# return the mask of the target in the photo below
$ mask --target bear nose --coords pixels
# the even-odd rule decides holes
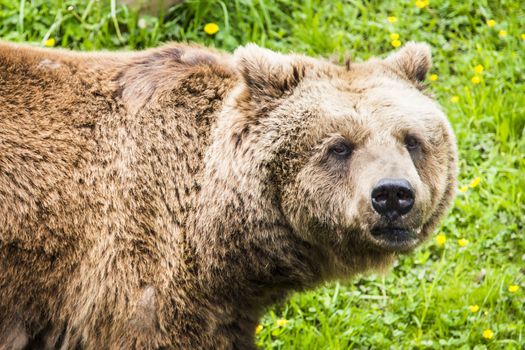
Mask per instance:
[[[411,210],[414,204],[415,193],[412,187],[408,181],[404,179],[392,179],[386,178],[380,180],[373,189],[371,195],[372,205],[375,211],[391,220],[397,219],[398,217],[407,213]]]

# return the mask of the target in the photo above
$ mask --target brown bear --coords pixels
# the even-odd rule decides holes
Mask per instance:
[[[293,291],[313,288],[322,282],[388,266],[398,254],[409,252],[428,237],[449,205],[455,192],[456,148],[452,129],[437,103],[424,90],[423,81],[431,63],[429,47],[413,42],[387,57],[344,66],[304,56],[279,54],[250,44],[231,55],[196,46],[172,44],[142,52],[116,53],[79,53],[0,43],[0,288],[0,349],[254,349],[254,329],[263,310]]]

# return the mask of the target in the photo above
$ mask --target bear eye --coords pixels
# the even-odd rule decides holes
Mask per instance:
[[[418,139],[415,137],[411,135],[407,135],[405,138],[405,147],[410,151],[412,151],[417,149],[420,147],[420,143]]]
[[[344,141],[341,141],[329,147],[329,153],[338,157],[348,157],[352,152],[352,147],[348,143]]]

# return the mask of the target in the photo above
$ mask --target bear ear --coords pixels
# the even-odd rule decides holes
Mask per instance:
[[[405,75],[410,80],[416,83],[419,83],[425,80],[426,75],[431,66],[431,51],[429,45],[423,43],[407,42],[400,50],[389,55],[384,61],[388,65],[397,71]]]
[[[239,48],[234,53],[234,57],[235,63],[249,91],[252,98],[256,100],[268,100],[282,97],[285,93],[290,91],[297,86],[305,74],[305,64],[296,56],[281,54],[258,46],[254,44],[250,44]]]

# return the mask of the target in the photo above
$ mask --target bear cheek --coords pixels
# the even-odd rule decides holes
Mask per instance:
[[[448,186],[449,171],[449,162],[445,154],[441,150],[437,150],[428,153],[418,170],[419,176],[421,180],[420,186],[421,196],[421,206],[424,213],[424,221],[428,220],[440,206],[443,196],[446,191]]]
[[[312,200],[312,188],[299,177],[295,181],[287,185],[282,189],[281,196],[281,207],[286,220],[297,235],[310,242],[314,241],[314,236],[312,232],[312,228],[318,220],[314,220],[313,215],[318,211],[316,202]]]
[[[331,239],[339,239],[342,237],[326,237],[329,236],[338,236],[341,227],[346,227],[346,221],[345,212],[350,202],[349,200],[350,196],[345,185],[332,179],[324,173],[313,167],[305,167],[297,176],[295,181],[284,188],[282,195],[282,204],[283,212],[294,231],[308,241],[314,243],[318,244]]]

